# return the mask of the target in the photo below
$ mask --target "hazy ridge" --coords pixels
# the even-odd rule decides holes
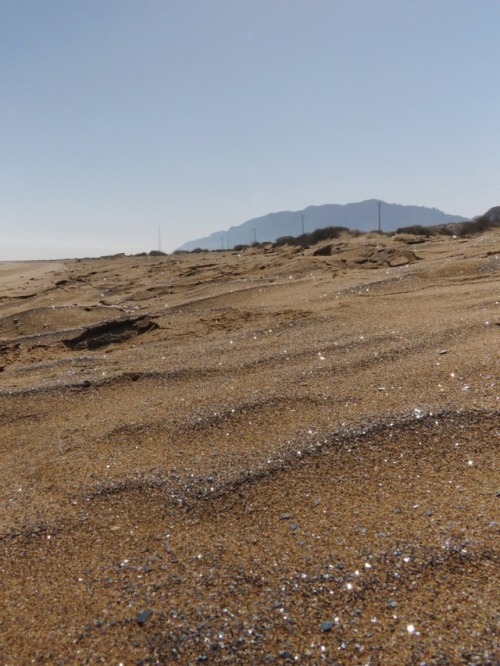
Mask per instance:
[[[188,241],[177,249],[187,251],[199,248],[211,250],[232,247],[238,244],[248,244],[257,241],[273,241],[282,236],[299,234],[303,231],[308,232],[327,226],[341,226],[362,231],[370,231],[378,228],[378,200],[372,199],[361,202],[346,204],[327,204],[307,207],[299,211],[283,211],[270,213],[266,215],[248,220],[240,225],[231,227],[227,230],[216,231],[208,236]],[[410,225],[418,225],[429,226],[464,221],[468,218],[457,215],[447,214],[436,208],[403,205],[381,202],[381,226],[383,231],[394,231],[398,228]],[[304,227],[302,230],[302,215]]]

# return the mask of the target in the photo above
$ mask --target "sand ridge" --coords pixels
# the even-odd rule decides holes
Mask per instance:
[[[156,257],[116,257],[18,265],[0,265],[5,277],[0,292],[0,424],[2,432],[0,507],[0,663],[106,663],[147,664],[190,663],[498,664],[498,373],[500,233],[493,231],[466,239],[438,237],[423,242],[372,235],[340,239],[327,250],[271,247]]]

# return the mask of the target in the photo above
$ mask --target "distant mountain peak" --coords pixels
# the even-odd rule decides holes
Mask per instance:
[[[343,226],[352,230],[371,231],[378,229],[379,203],[381,227],[383,231],[394,231],[398,228],[413,225],[430,226],[464,221],[468,218],[445,213],[436,208],[389,203],[376,199],[369,199],[358,203],[311,205],[299,211],[279,211],[248,220],[237,226],[233,226],[226,230],[216,231],[208,236],[190,241],[182,245],[179,250],[188,251],[198,248],[210,250],[234,247],[239,244],[250,244],[256,242],[274,241],[281,236],[295,236],[329,226]]]

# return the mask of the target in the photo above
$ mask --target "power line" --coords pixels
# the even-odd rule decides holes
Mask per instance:
[[[452,192],[429,196],[411,200],[406,202],[406,204],[417,203],[423,201],[427,201],[442,198],[453,196],[457,196],[490,189],[500,188],[500,183],[496,183],[491,185],[483,186]]]

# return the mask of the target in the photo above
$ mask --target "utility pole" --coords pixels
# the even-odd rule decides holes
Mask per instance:
[[[380,201],[378,201],[378,230],[380,234],[382,230],[381,225],[381,206],[382,202]]]
[[[301,221],[302,235],[304,235],[304,215],[301,215]]]

